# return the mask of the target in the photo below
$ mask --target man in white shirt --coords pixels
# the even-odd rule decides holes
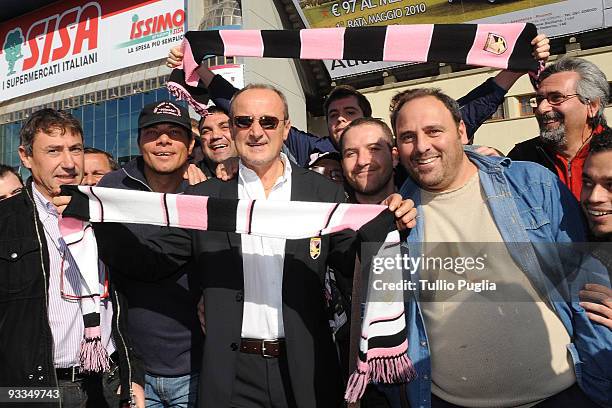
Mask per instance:
[[[328,263],[343,273],[352,274],[355,255],[353,233],[346,232],[298,240],[264,238],[233,233],[171,229],[145,240],[139,239],[109,224],[96,224],[101,257],[109,263],[137,263],[151,275],[162,274],[195,258],[201,273],[207,334],[200,377],[199,404],[203,407],[335,407],[341,405],[343,389],[338,360],[327,319],[324,298],[324,276]],[[330,202],[344,202],[345,194],[341,187],[318,174],[292,165],[280,151],[291,127],[285,98],[280,91],[267,85],[249,85],[234,96],[230,109],[231,131],[240,160],[238,176],[227,182],[212,179],[188,189],[187,194],[234,199]],[[385,201],[404,225],[410,227],[415,216],[410,199],[402,202],[398,194]],[[251,218],[244,220],[254,227],[260,222],[274,223],[274,216],[263,219]],[[227,216],[235,215],[236,208],[227,208]],[[296,224],[304,221],[296,214]],[[130,244],[130,251],[120,250]]]

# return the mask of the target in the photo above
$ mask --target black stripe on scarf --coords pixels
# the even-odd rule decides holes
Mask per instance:
[[[343,59],[348,60],[354,60],[383,61],[384,49],[387,26],[375,26],[377,27],[355,28],[346,28],[344,36],[344,44]]]
[[[164,193],[163,196],[163,207],[165,214],[166,226],[169,227],[170,225],[169,214],[167,200],[167,193]]]
[[[249,209],[248,217],[247,234],[251,234],[252,221],[253,217],[254,208],[256,203],[256,200],[253,200]]]
[[[190,43],[192,47],[192,52],[197,63],[201,63],[203,58],[210,56],[220,56],[224,55],[224,44],[218,30],[206,30],[204,31],[189,31],[185,33],[185,37]]]
[[[99,204],[100,208],[100,222],[103,222],[104,220],[104,208],[102,202],[99,197],[97,197],[93,190],[94,189],[90,187],[90,191],[93,196],[95,197]]]
[[[301,50],[300,30],[262,30],[261,33],[262,39],[264,46],[263,57],[282,57],[291,56],[294,58],[300,58]]]
[[[382,319],[378,320],[375,322],[370,324],[370,326],[372,326],[376,324],[379,324],[387,322],[391,322],[399,319],[403,317],[405,315],[401,314],[393,318],[386,319]]]
[[[533,50],[531,44],[530,46],[530,41],[537,36],[537,28],[532,24],[527,24],[523,30],[518,38],[512,53],[508,61],[508,66],[512,67],[524,58],[520,56],[522,56],[531,54]]]
[[[381,348],[394,347],[400,345],[406,338],[406,334],[405,329],[401,331],[387,336],[375,336],[368,339],[368,349]],[[401,317],[405,318],[404,316]]]
[[[238,201],[236,200],[212,198],[209,198],[207,202],[208,230],[214,231],[231,232],[236,232],[236,216]]]
[[[407,334],[405,330],[402,330],[397,333],[387,336],[378,336],[372,337],[368,339],[368,351],[376,348],[389,348],[398,346],[406,340]],[[360,348],[357,355],[361,361],[366,362],[367,357]]]
[[[100,325],[100,314],[98,313],[89,313],[84,315],[83,316],[84,327],[95,327]]]
[[[168,77],[168,82],[173,82],[182,85],[191,95],[195,100],[203,104],[207,104],[209,99],[208,89],[204,85],[200,79],[197,87],[190,86],[185,83],[185,73],[183,70],[175,69],[171,73],[169,79]]]
[[[435,24],[427,59],[430,61],[446,61],[450,62],[457,61],[461,61],[465,63],[468,54],[474,42],[477,30],[477,25],[471,24],[453,24],[445,25]]]
[[[322,231],[328,227],[331,220],[334,214],[338,208],[339,207],[339,203],[337,204],[336,204],[330,213],[327,219],[324,227],[319,233],[319,235],[322,235]]]

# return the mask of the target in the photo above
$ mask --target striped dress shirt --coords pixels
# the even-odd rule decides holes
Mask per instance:
[[[59,368],[67,368],[79,365],[79,357],[80,345],[84,335],[84,323],[79,300],[67,300],[61,296],[60,287],[62,280],[65,295],[79,296],[81,283],[79,270],[62,237],[58,225],[59,215],[55,206],[42,195],[33,183],[33,191],[36,208],[43,226],[48,249],[50,274],[48,290],[49,294],[48,317],[54,344],[54,367]],[[110,356],[115,350],[115,346],[111,336],[112,320],[112,304],[108,298],[101,301],[100,313],[102,336],[102,343]]]

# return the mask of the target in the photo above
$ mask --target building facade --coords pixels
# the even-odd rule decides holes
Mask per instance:
[[[151,102],[166,99],[175,100],[164,87],[171,70],[165,66],[165,58],[94,76],[19,97],[0,103],[0,162],[16,167],[20,165],[18,154],[19,138],[19,130],[32,112],[42,108],[50,108],[68,110],[80,120],[83,126],[85,146],[107,150],[123,164],[138,153],[137,137],[138,129],[138,116],[143,106]],[[240,2],[236,0],[188,0],[186,4],[188,28],[193,30],[224,26],[241,26]],[[210,66],[226,64],[228,60],[222,56],[208,62]],[[192,117],[200,118],[192,111]],[[184,101],[177,102],[186,106]]]

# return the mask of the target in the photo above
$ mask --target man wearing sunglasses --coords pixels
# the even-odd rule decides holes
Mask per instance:
[[[565,57],[548,66],[540,76],[540,85],[531,103],[540,128],[540,135],[532,139],[517,144],[510,152],[508,156],[514,160],[532,161],[542,165],[553,171],[572,192],[579,201],[582,187],[582,169],[589,150],[590,141],[593,136],[601,133],[607,126],[604,110],[609,99],[609,84],[604,73],[594,64],[584,59]]]
[[[338,360],[325,311],[323,292],[323,277],[328,263],[347,275],[353,272],[355,250],[352,246],[354,234],[345,232],[307,239],[289,240],[228,233],[164,228],[157,235],[141,239],[119,224],[95,224],[101,255],[110,265],[139,266],[150,277],[168,274],[194,259],[204,292],[204,316],[207,334],[203,349],[198,400],[201,407],[339,407],[343,391]],[[345,202],[345,195],[341,187],[320,175],[292,164],[281,150],[291,128],[286,99],[280,91],[268,85],[253,84],[239,91],[232,100],[230,112],[230,128],[240,160],[238,176],[227,182],[212,179],[189,188],[187,194],[233,199],[330,202]],[[398,194],[385,201],[403,227],[413,226],[415,214],[410,200],[402,201]],[[296,214],[295,223],[305,222]]]

